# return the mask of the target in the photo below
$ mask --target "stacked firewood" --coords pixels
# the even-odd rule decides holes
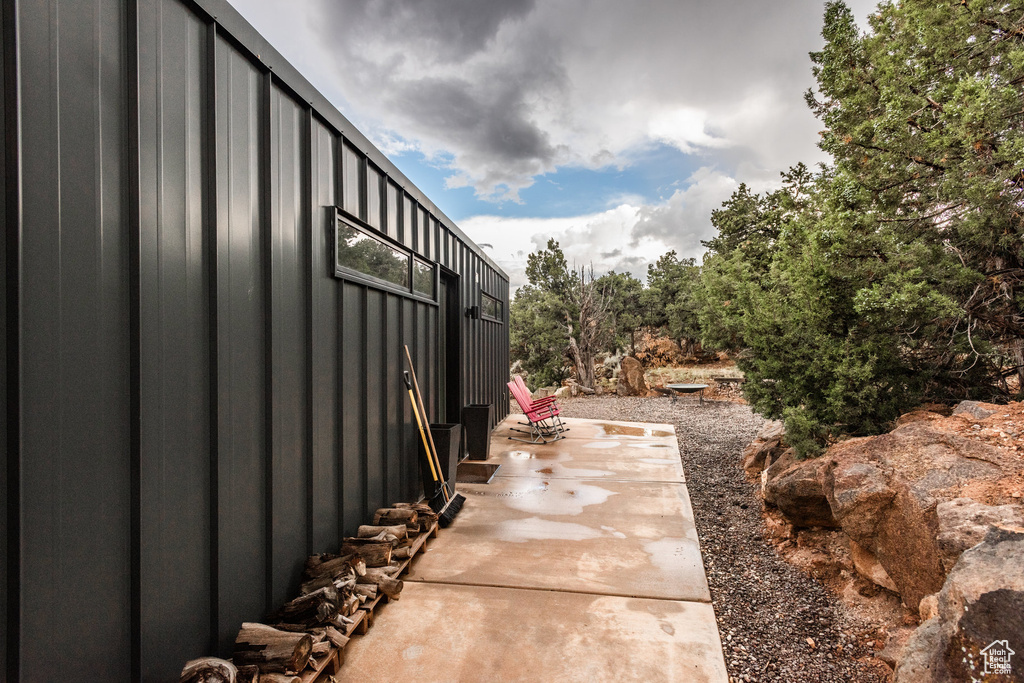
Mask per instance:
[[[347,633],[356,621],[358,608],[382,595],[398,600],[404,583],[396,577],[401,573],[401,564],[412,555],[412,546],[418,535],[429,531],[437,521],[437,515],[424,503],[397,503],[393,507],[377,509],[370,524],[358,527],[356,535],[344,539],[339,554],[325,553],[311,556],[306,561],[300,595],[269,614],[266,623],[244,623],[236,638],[233,658],[237,671],[235,682],[277,683],[295,680],[295,675],[307,669],[318,670],[324,657],[330,656],[332,649],[343,649],[348,641]],[[195,666],[200,660],[188,663],[180,681],[206,680]],[[215,658],[205,658],[210,667],[221,666]]]

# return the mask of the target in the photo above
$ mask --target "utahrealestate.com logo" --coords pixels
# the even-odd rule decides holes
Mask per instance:
[[[984,666],[983,675],[1011,675],[1011,657],[1016,653],[1010,648],[1007,640],[996,640],[991,643],[980,652],[984,658]]]

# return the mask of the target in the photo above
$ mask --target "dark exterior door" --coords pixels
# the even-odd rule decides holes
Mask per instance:
[[[461,332],[461,308],[459,299],[458,276],[450,271],[442,270],[440,278],[441,288],[440,296],[439,347],[439,375],[440,405],[443,412],[442,421],[448,423],[461,422],[461,410],[462,402],[461,391],[460,362],[461,352],[460,348]]]

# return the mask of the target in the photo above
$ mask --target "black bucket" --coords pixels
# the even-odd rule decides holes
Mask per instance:
[[[431,434],[441,467],[441,474],[452,490],[454,489],[461,444],[461,424],[430,424]],[[420,471],[425,495],[429,500],[439,491],[440,485],[433,480],[430,468],[427,463],[423,445],[421,438],[419,447],[420,455]]]
[[[464,407],[462,411],[462,422],[465,428],[468,454],[468,459],[475,460],[486,460],[489,456],[491,431],[490,426],[492,404],[472,404]]]

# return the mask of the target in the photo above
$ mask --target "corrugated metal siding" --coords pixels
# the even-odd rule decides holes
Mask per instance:
[[[216,39],[215,117],[217,245],[216,253],[217,321],[217,489],[218,638],[222,648],[233,639],[240,621],[267,610],[270,590],[270,555],[268,525],[265,512],[268,496],[269,446],[267,442],[268,422],[266,283],[267,224],[263,221],[265,196],[262,187],[265,111],[262,106],[266,81],[261,72],[225,39]]]
[[[131,504],[129,396],[128,228],[126,198],[125,43],[125,6],[114,0],[72,5],[55,1],[19,4],[21,107],[22,162],[20,312],[21,548],[19,573],[21,668],[37,680],[58,680],[66,674],[61,661],[73,657],[77,669],[109,681],[128,680],[126,666],[131,640]],[[54,628],[54,610],[61,613],[61,628]]]
[[[308,342],[309,239],[311,228],[308,218],[309,189],[306,174],[308,148],[307,111],[275,85],[271,90],[271,234],[272,338],[271,397],[272,462],[270,511],[272,562],[272,588],[270,604],[277,605],[291,598],[300,580],[305,557],[311,552],[310,486],[311,446],[306,429],[310,422],[308,380]]]
[[[208,217],[211,207],[206,188],[210,172],[206,157],[209,141],[208,94],[204,88],[209,44],[207,26],[178,2],[145,6],[139,17],[140,70],[156,77],[140,85],[140,165],[141,435],[141,532],[141,639],[143,674],[148,678],[165,673],[157,666],[162,650],[192,651],[209,646],[211,634],[210,608],[213,588],[210,572],[211,532],[211,276],[213,235]]]
[[[334,131],[320,121],[314,118],[311,168],[313,193],[311,207],[313,218],[311,229],[312,252],[311,256],[312,360],[311,365],[313,458],[312,467],[313,485],[312,492],[313,548],[328,548],[335,544],[341,536],[341,470],[339,466],[340,442],[340,337],[340,287],[333,275],[333,266],[329,258],[332,233],[333,210],[337,197],[339,143]]]
[[[337,549],[341,537],[366,521],[375,506],[420,496],[418,435],[402,380],[405,344],[409,345],[432,420],[439,415],[439,306],[332,276],[333,207],[343,202],[367,219],[367,164],[373,164],[382,187],[400,187],[399,220],[382,224],[387,233],[457,272],[462,309],[479,303],[481,285],[504,291],[507,315],[507,281],[446,218],[221,0],[66,3],[5,3],[3,58],[21,54],[14,82],[2,89],[8,140],[22,141],[4,157],[3,301],[4,337],[4,392],[13,422],[3,419],[5,463],[0,480],[7,511],[2,531],[7,633],[0,655],[8,679],[59,680],[72,670],[83,680],[176,680],[184,660],[207,653],[226,654],[242,620],[257,619],[295,592],[306,554]],[[462,403],[494,402],[496,421],[507,415],[507,326],[463,317],[460,309]],[[15,43],[9,20],[15,13],[20,27]]]

